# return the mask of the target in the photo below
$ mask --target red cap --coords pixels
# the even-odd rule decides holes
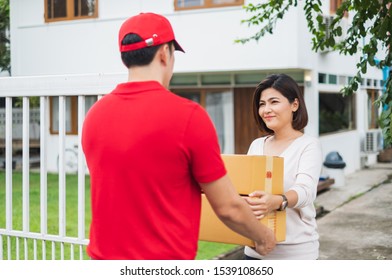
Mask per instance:
[[[175,50],[184,51],[175,39],[174,33],[171,25],[169,21],[164,17],[160,15],[152,13],[139,13],[141,14],[132,17],[126,20],[122,25],[119,32],[119,44],[120,52],[124,52],[131,51],[147,47],[160,45],[174,40]],[[121,43],[126,35],[132,33],[139,35],[143,41],[126,45],[122,45]]]

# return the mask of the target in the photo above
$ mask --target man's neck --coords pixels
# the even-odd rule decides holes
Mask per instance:
[[[161,84],[163,84],[162,79],[162,77],[159,72],[155,68],[150,65],[146,66],[138,67],[133,67],[129,69],[128,74],[128,81],[131,82],[152,81],[156,81],[160,83]]]

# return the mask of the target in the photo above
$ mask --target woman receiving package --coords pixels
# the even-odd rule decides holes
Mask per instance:
[[[245,259],[297,259],[302,260],[319,258],[319,236],[317,231],[316,214],[314,203],[317,193],[317,187],[322,165],[322,153],[320,144],[317,138],[304,134],[303,130],[307,124],[308,117],[304,99],[296,82],[290,77],[284,74],[278,74],[269,76],[258,85],[255,91],[253,99],[253,113],[257,124],[264,136],[253,141],[250,146],[248,155],[259,155],[278,156],[284,158],[284,194],[280,195],[268,194],[262,191],[256,191],[250,194],[246,199],[257,218],[261,219],[271,211],[286,211],[286,238],[284,242],[278,243],[274,250],[264,256],[260,255],[250,247],[245,247]]]

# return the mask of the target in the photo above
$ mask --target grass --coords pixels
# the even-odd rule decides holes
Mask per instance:
[[[77,175],[66,175],[66,224],[65,231],[67,237],[78,237],[78,202],[77,179]],[[47,174],[47,233],[53,235],[59,235],[59,192],[58,183],[59,179],[57,174]],[[40,174],[32,171],[29,175],[29,231],[36,233],[41,232],[40,227],[41,220],[40,207]],[[12,181],[13,188],[12,199],[12,229],[21,231],[23,228],[23,195],[22,186],[23,178],[21,172],[13,172]],[[25,258],[24,249],[25,241],[28,248],[27,259],[33,258],[34,246],[40,246],[41,242],[35,243],[31,240],[18,239],[14,237],[10,238],[11,253],[11,259]],[[0,205],[4,205],[0,209],[0,228],[6,228],[5,199],[5,173],[0,170]],[[89,196],[90,184],[88,175],[86,176],[85,225],[89,225],[91,220],[89,208],[90,202]],[[45,259],[52,259],[51,241],[45,246],[47,246]],[[69,259],[71,254],[71,246],[64,245],[64,252],[65,259]],[[57,243],[54,258],[61,259],[60,251]],[[42,250],[37,249],[37,259],[43,259]],[[7,252],[7,242],[3,241],[3,252]],[[75,254],[79,254],[79,247],[74,247]],[[85,236],[88,236],[88,226],[86,226],[85,232]],[[88,256],[84,253],[84,258],[88,260]]]
[[[237,245],[219,243],[213,242],[199,241],[199,246],[196,258],[198,260],[205,260],[212,259],[217,256],[224,253],[228,252],[237,247]]]
[[[77,179],[77,175],[66,175],[66,236],[77,237],[77,232],[78,215],[77,208],[78,202]],[[48,234],[58,234],[59,230],[59,216],[58,203],[59,199],[58,188],[58,174],[48,174],[47,179],[47,209],[48,215],[47,223],[48,227],[47,230]],[[29,176],[30,188],[29,194],[30,198],[29,203],[29,215],[30,223],[29,227],[31,232],[40,232],[40,173],[31,172]],[[22,172],[13,172],[13,176],[12,180],[13,184],[12,217],[13,230],[23,230],[22,179]],[[89,196],[90,184],[88,175],[86,178],[86,197],[85,201],[86,207],[86,217],[85,224],[88,225],[91,221],[89,208],[90,203]],[[5,173],[1,170],[0,175],[0,201],[0,205],[5,205]],[[5,207],[0,207],[0,228],[5,228]],[[88,227],[85,233],[88,237]]]
[[[77,175],[66,175],[66,236],[71,237],[77,237],[78,227],[78,213],[77,208],[78,202],[77,179]],[[47,174],[47,210],[47,223],[48,227],[47,230],[48,234],[58,235],[59,231],[59,213],[58,204],[59,200],[58,187],[58,174]],[[35,172],[30,172],[29,177],[29,221],[29,232],[40,232],[40,174]],[[23,178],[21,172],[14,171],[12,181],[13,188],[12,201],[12,228],[15,230],[23,230],[23,217],[22,184]],[[199,260],[211,259],[236,247],[236,245],[199,241],[199,247],[196,259]],[[6,228],[5,211],[5,175],[4,171],[0,171],[0,228]],[[86,229],[85,236],[89,237],[89,225],[91,221],[90,202],[90,183],[89,176],[86,176],[85,201],[85,221]],[[11,238],[11,245],[12,259],[18,258],[14,252],[21,251],[20,255],[24,258],[23,249],[23,244],[17,244],[19,241],[15,238]],[[28,259],[32,258],[33,252],[33,247],[37,245],[32,242],[28,242]],[[46,259],[51,259],[51,248],[47,248]],[[64,248],[65,256],[70,253],[70,248]],[[3,252],[7,252],[6,243],[8,242],[3,242]],[[60,259],[59,250],[56,250],[56,259]],[[39,249],[37,259],[43,259]],[[86,255],[84,259],[89,259]],[[78,253],[76,248],[75,253]]]

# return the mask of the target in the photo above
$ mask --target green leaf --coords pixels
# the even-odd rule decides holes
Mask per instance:
[[[303,6],[308,29],[311,35],[312,48],[315,52],[327,50],[332,51],[337,51],[343,55],[356,55],[360,52],[360,56],[356,65],[358,71],[349,84],[341,90],[341,94],[348,95],[352,94],[357,91],[362,78],[361,75],[367,73],[368,69],[368,64],[372,67],[388,67],[392,68],[392,55],[391,50],[388,46],[392,45],[392,8],[387,6],[391,1],[384,0],[380,1],[372,0],[365,0],[341,1],[341,6],[337,9],[335,17],[329,28],[331,32],[327,33],[322,14],[327,8],[322,5],[330,1],[310,0],[303,0]],[[297,6],[298,1],[288,0],[271,0],[256,4],[248,4],[245,9],[247,13],[251,13],[250,19],[243,21],[250,25],[258,26],[258,31],[253,35],[246,38],[236,40],[236,42],[244,43],[254,40],[259,41],[268,33],[273,33],[276,24],[279,20],[283,19],[290,7]],[[385,88],[385,93],[379,98],[375,104],[382,107],[389,106],[387,110],[382,112],[380,116],[380,126],[383,130],[384,136],[392,145],[392,112],[390,108],[392,107],[392,78],[388,77]],[[343,18],[346,11],[350,13],[350,25],[345,34],[344,40],[338,40],[344,33],[340,23]],[[379,62],[377,66],[376,57]]]

